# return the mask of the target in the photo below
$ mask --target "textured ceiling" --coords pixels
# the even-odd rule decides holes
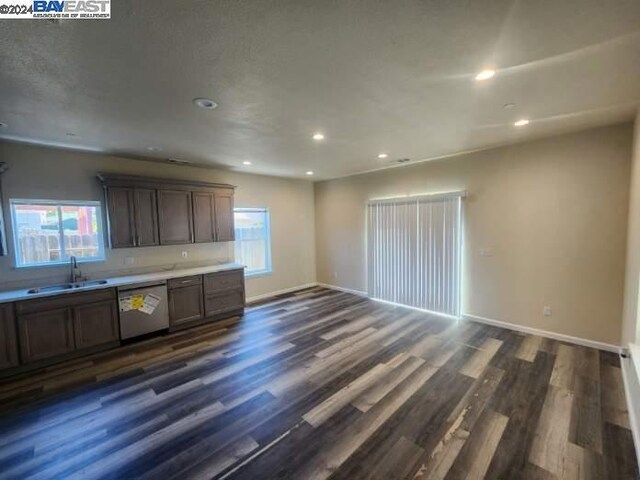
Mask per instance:
[[[419,160],[631,119],[640,99],[640,0],[561,0],[315,1],[219,0],[213,1],[113,0],[111,21],[0,20],[0,121],[2,138],[152,158],[176,157],[198,163],[268,174],[303,177],[308,169],[316,171],[315,180],[386,167],[396,158]],[[220,104],[216,110],[197,109],[190,101],[195,97],[211,97]],[[498,75],[486,82],[474,82],[474,75],[488,65],[497,67]],[[530,126],[515,129],[513,120],[530,117]],[[327,136],[323,142],[314,142],[310,136],[320,130]],[[377,159],[379,152],[389,152],[388,160]],[[148,146],[162,148],[160,152],[147,151]],[[503,109],[505,103],[516,103],[515,108]]]

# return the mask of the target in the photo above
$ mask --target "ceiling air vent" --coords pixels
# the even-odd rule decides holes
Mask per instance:
[[[411,161],[411,159],[407,158],[402,158],[398,159],[395,159],[390,162],[396,164],[401,164],[406,163]]]
[[[169,158],[168,161],[170,163],[184,165],[189,164],[190,162],[185,160],[174,158]]]

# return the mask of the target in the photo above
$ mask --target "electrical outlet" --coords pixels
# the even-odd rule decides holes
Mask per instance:
[[[552,310],[550,306],[544,306],[543,309],[543,316],[548,317],[552,316]]]
[[[181,254],[183,258],[188,258],[188,252],[186,251],[182,251]]]
[[[127,266],[131,266],[135,264],[135,258],[133,257],[125,257],[123,261],[124,265]]]
[[[338,278],[338,274],[335,270],[332,275],[333,280],[337,280]]]

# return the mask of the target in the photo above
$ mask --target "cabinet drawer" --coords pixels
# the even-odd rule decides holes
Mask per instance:
[[[205,295],[211,293],[234,289],[244,289],[244,274],[242,270],[236,270],[232,271],[222,272],[204,275],[204,289]]]
[[[244,309],[244,290],[235,290],[216,295],[210,295],[205,298],[205,316],[212,316],[221,313]]]
[[[168,288],[170,289],[202,284],[202,275],[195,275],[197,276],[184,277],[172,279],[168,280]]]
[[[55,296],[22,301],[16,303],[16,314],[20,315],[29,313],[40,312],[96,302],[115,299],[116,297],[115,289],[111,288],[107,288],[98,290],[71,294],[67,293]]]

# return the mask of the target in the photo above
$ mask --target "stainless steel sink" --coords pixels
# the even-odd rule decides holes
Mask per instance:
[[[41,287],[34,288],[27,291],[28,294],[44,293],[47,292],[66,290],[74,288],[74,284],[63,284],[61,285],[56,285]]]
[[[90,281],[75,283],[71,283],[32,288],[28,290],[27,293],[30,294],[46,293],[58,291],[63,291],[73,289],[89,287],[107,284],[107,280],[96,280],[94,281]]]
[[[88,281],[82,282],[75,284],[77,288],[82,287],[89,287],[93,286],[104,285],[108,283],[107,280],[95,280],[93,281]]]

